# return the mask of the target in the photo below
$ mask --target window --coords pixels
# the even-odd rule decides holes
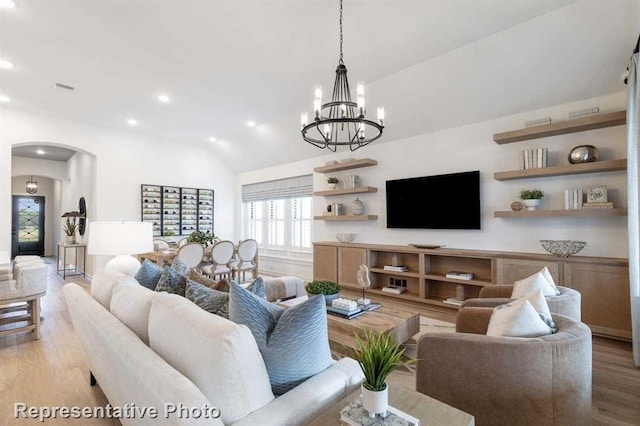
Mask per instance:
[[[244,238],[252,238],[256,240],[260,248],[285,253],[312,253],[311,235],[312,229],[312,175],[296,177],[247,185],[242,187],[243,205],[242,213],[243,217],[242,231]]]

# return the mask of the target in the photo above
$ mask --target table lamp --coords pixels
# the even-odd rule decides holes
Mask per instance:
[[[111,255],[116,256],[105,265],[105,268],[114,269],[127,275],[134,276],[140,267],[140,262],[131,255],[153,251],[153,237],[152,224],[143,222],[91,222],[89,225],[89,238],[87,250],[89,255]]]

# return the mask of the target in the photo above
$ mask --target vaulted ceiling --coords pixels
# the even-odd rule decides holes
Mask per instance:
[[[188,150],[192,144],[206,144],[237,173],[308,158],[327,153],[302,142],[299,131],[299,113],[312,110],[313,87],[318,83],[330,89],[338,59],[338,0],[15,0],[15,9],[0,9],[0,57],[15,64],[12,70],[0,70],[0,93],[12,98],[5,106],[165,138]],[[640,30],[640,0],[344,0],[344,56],[352,86],[360,79],[367,84],[367,105],[372,116],[377,105],[385,105],[387,115],[385,131],[381,143],[463,124],[624,90],[620,80]],[[55,88],[55,82],[75,87],[73,91]],[[172,99],[167,103],[158,102],[157,95],[166,94]],[[131,117],[139,122],[134,128],[126,123]],[[258,124],[252,129],[245,124],[252,119]]]

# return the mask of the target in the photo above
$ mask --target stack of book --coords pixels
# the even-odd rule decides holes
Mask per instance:
[[[381,307],[382,306],[381,303],[373,303],[373,302],[366,305],[358,305],[359,308],[363,311],[372,311],[377,309]]]
[[[350,301],[343,299],[337,299],[338,303],[332,303],[332,305],[327,308],[327,313],[333,315],[348,319],[354,318],[364,313],[364,311],[358,307],[356,301]]]
[[[596,208],[611,209],[615,206],[613,206],[613,202],[586,202],[582,204],[583,209],[584,208]]]
[[[443,300],[443,303],[449,304],[457,306],[461,306],[461,305],[463,302],[464,301],[459,299],[453,298],[448,298],[445,300]]]
[[[384,270],[390,271],[401,272],[405,272],[409,271],[409,268],[405,266],[399,266],[385,265],[384,268]]]
[[[583,189],[568,189],[564,191],[564,200],[565,210],[582,209],[583,205]]]
[[[395,294],[400,294],[405,292],[407,288],[394,285],[388,285],[390,286],[383,287],[381,290],[381,291]]]
[[[547,167],[548,157],[548,152],[547,148],[538,148],[536,149],[532,149],[524,150],[520,152],[520,169],[530,169]]]

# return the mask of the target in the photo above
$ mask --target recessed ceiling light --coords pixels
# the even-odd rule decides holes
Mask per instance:
[[[5,69],[11,69],[15,66],[12,63],[6,60],[2,59],[0,59],[0,68]]]
[[[45,153],[45,151],[41,149],[38,149],[34,152],[36,152],[36,154],[40,155],[44,155]]]
[[[256,126],[256,122],[252,120],[248,120],[250,121],[247,121],[247,125],[250,127],[254,127]]]
[[[127,122],[130,126],[136,126],[138,124],[137,120],[133,119],[128,119]]]
[[[163,103],[168,103],[170,100],[169,96],[165,95],[166,94],[162,94],[158,96],[158,100]]]
[[[211,137],[207,140],[210,140],[208,141],[212,143],[215,142],[217,139],[215,137]]]
[[[15,8],[16,5],[14,1],[10,0],[0,0],[0,8]]]
[[[0,95],[0,101],[1,103],[5,103],[10,102],[10,98],[9,97],[4,95]]]

